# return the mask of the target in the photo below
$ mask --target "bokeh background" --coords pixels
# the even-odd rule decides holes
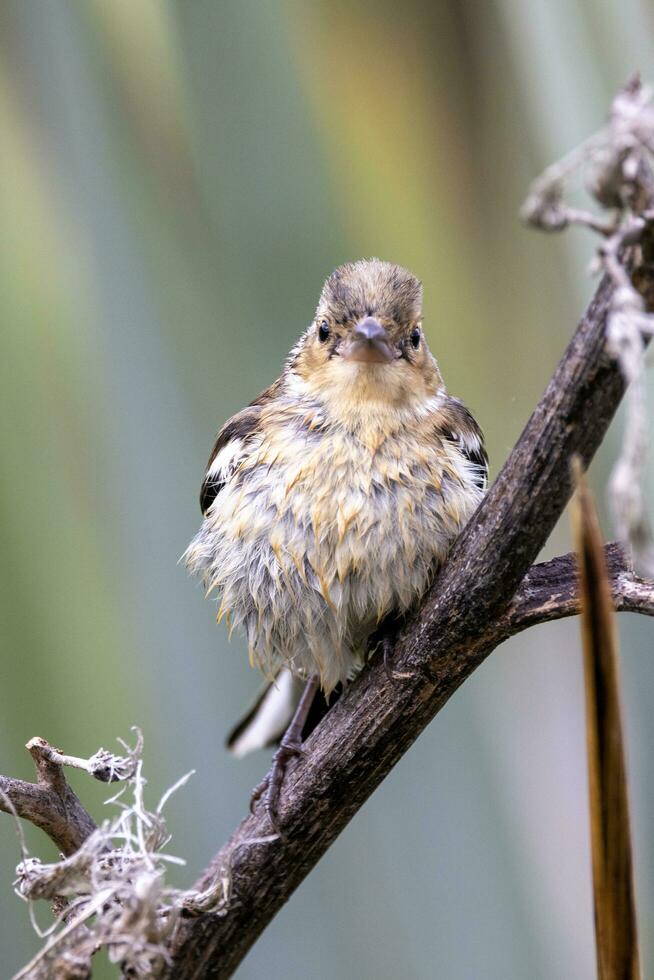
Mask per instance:
[[[287,349],[311,319],[322,280],[343,260],[374,254],[407,265],[425,281],[427,336],[451,390],[465,399],[484,426],[495,474],[540,394],[593,287],[586,273],[593,242],[581,233],[553,239],[522,228],[516,214],[531,177],[603,122],[612,93],[636,67],[654,81],[654,14],[646,0],[407,0],[401,5],[383,0],[225,0],[3,0],[0,10],[0,374],[1,614],[0,771],[32,778],[24,742],[36,733],[81,756],[142,725],[151,800],[191,767],[198,773],[168,806],[173,851],[189,862],[173,879],[188,884],[240,819],[269,759],[264,754],[236,763],[223,750],[223,735],[259,686],[240,641],[214,625],[214,610],[177,561],[199,523],[197,492],[218,425],[275,378]],[[535,629],[500,648],[454,697],[267,930],[237,973],[241,979],[438,977],[447,980],[586,980],[594,975],[581,666],[577,625],[571,621]],[[654,665],[651,623],[630,618],[620,623],[644,974],[654,973],[654,774],[652,770]],[[0,820],[0,974],[9,977],[39,945],[10,886],[20,851],[10,819]],[[621,434],[618,420],[591,471],[600,499]],[[72,783],[100,817],[103,788],[73,773]],[[546,548],[550,555],[570,547],[565,519]],[[51,859],[54,848],[28,829],[34,853]],[[115,975],[100,963],[97,977]]]

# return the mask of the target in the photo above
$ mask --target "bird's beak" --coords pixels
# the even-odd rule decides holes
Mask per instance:
[[[366,363],[388,363],[395,359],[395,351],[382,324],[373,317],[367,317],[359,322],[353,330],[351,338],[342,353],[343,357],[348,360]]]

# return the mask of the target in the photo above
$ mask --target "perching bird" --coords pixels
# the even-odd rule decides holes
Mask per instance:
[[[460,531],[480,501],[487,481],[487,457],[480,428],[463,403],[448,394],[422,331],[422,285],[410,272],[393,264],[371,258],[336,268],[323,287],[314,320],[290,353],[281,376],[253,402],[230,419],[219,432],[200,492],[203,524],[185,554],[187,564],[219,598],[219,614],[246,634],[251,661],[265,673],[270,685],[230,740],[237,755],[273,742],[283,733],[297,703],[298,680],[308,684],[275,757],[266,803],[273,818],[287,760],[298,748],[318,685],[325,697],[351,677],[363,662],[371,636],[385,619],[406,613],[424,593]]]

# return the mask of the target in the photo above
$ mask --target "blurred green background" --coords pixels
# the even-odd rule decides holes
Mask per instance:
[[[152,799],[192,766],[198,773],[168,806],[173,852],[189,859],[174,880],[189,883],[239,820],[269,757],[234,762],[223,750],[223,736],[259,685],[240,639],[229,644],[201,590],[176,562],[199,523],[198,489],[216,428],[276,376],[286,351],[311,318],[323,279],[341,261],[374,254],[406,265],[425,281],[426,331],[450,390],[465,399],[484,426],[495,474],[539,396],[593,286],[585,273],[593,243],[582,233],[551,239],[521,228],[516,214],[531,177],[602,123],[612,94],[635,67],[654,81],[654,14],[645,0],[509,0],[422,2],[199,0],[4,0],[0,8],[0,378],[1,608],[0,772],[32,778],[24,742],[38,733],[75,754],[87,754],[142,725]],[[443,978],[447,980],[586,980],[594,975],[581,665],[576,622],[538,628],[499,649],[446,707],[267,930],[239,970],[241,979]],[[651,623],[622,619],[623,667],[644,974],[654,974],[654,775],[652,771],[654,663]],[[0,974],[7,977],[38,948],[24,908],[11,891],[19,851],[11,821],[0,820]],[[591,471],[600,498],[621,433],[618,420]],[[99,818],[106,790],[74,774],[71,781]],[[570,547],[566,520],[548,545],[548,555]],[[34,853],[52,859],[55,849],[30,829]]]

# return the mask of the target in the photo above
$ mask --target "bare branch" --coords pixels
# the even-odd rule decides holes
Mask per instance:
[[[534,565],[524,578],[518,591],[505,612],[497,621],[495,625],[499,642],[532,626],[575,615],[581,611],[577,581],[577,566],[575,553],[570,553],[547,562]],[[631,612],[654,616],[654,583],[636,576],[622,546],[615,542],[606,546],[605,553],[615,609],[620,612]]]
[[[33,783],[0,775],[0,810],[9,813],[14,812],[44,831],[65,856],[72,855],[93,832],[97,828],[95,823],[66,781],[62,766],[55,760],[56,752],[43,738],[32,738],[26,746],[32,757],[37,771],[37,782]]]
[[[66,766],[83,770],[96,779],[103,782],[125,781],[134,775],[143,747],[142,733],[136,728],[137,737],[136,746],[132,748],[119,739],[126,751],[126,756],[119,756],[102,748],[87,759],[64,754],[46,743],[41,748],[42,755],[50,762],[60,767]]]

